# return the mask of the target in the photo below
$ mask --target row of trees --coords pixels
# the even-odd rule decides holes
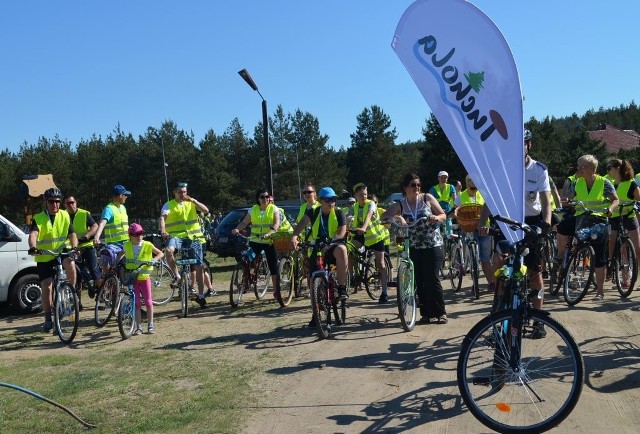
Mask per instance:
[[[221,135],[211,130],[196,144],[193,133],[181,129],[169,119],[158,128],[150,126],[145,133],[137,138],[117,127],[105,138],[94,136],[75,145],[58,137],[40,138],[36,144],[24,143],[17,154],[6,151],[0,153],[0,197],[0,212],[21,222],[23,215],[22,199],[18,194],[24,175],[53,173],[56,184],[65,192],[76,195],[82,207],[98,213],[108,200],[113,184],[123,184],[133,192],[127,206],[131,217],[146,218],[157,216],[166,198],[163,159],[164,152],[169,190],[178,181],[188,181],[190,193],[215,211],[254,202],[255,189],[264,185],[263,125],[257,124],[251,136],[235,118]],[[330,185],[339,192],[361,181],[382,198],[398,189],[401,177],[408,171],[419,173],[425,185],[435,184],[438,170],[447,170],[453,179],[464,179],[466,172],[434,116],[426,118],[422,140],[396,144],[397,134],[390,118],[378,105],[364,108],[357,118],[349,149],[333,149],[327,145],[328,136],[321,132],[318,118],[307,112],[286,113],[279,105],[268,120],[276,201],[299,199],[298,183],[311,182],[318,186]],[[640,109],[633,103],[613,109],[603,109],[565,118],[530,119],[526,125],[534,134],[533,157],[546,163],[556,181],[561,182],[581,154],[592,153],[602,160],[607,157],[603,144],[589,140],[587,132],[603,122],[620,128],[640,130]],[[620,154],[634,161],[640,161],[640,149]],[[32,211],[40,210],[41,201],[31,199]]]

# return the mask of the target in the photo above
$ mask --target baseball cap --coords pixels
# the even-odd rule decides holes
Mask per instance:
[[[115,185],[112,190],[113,194],[117,196],[123,194],[128,196],[132,193],[128,190],[122,185]]]
[[[437,176],[439,177],[442,176],[447,176],[448,178],[449,174],[445,171],[440,171]]]
[[[136,235],[145,233],[143,228],[140,224],[136,223],[132,223],[129,227],[128,230],[128,234],[131,235]]]
[[[323,198],[330,198],[337,197],[337,195],[334,190],[330,187],[323,187],[318,193],[318,197],[322,199]]]
[[[363,182],[359,182],[353,186],[353,192],[355,193],[358,189],[362,188],[366,188],[366,186]]]
[[[355,203],[356,201],[354,197],[349,197],[347,200],[348,203]]]

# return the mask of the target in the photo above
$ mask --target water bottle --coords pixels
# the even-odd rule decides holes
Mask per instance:
[[[452,222],[450,218],[447,218],[445,221],[445,230],[447,235],[451,235],[452,233]]]

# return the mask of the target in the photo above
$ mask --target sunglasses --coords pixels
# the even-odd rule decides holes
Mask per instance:
[[[259,198],[262,199],[267,199],[271,196],[267,195],[260,195]]]
[[[306,195],[311,194],[316,192],[312,190],[311,190],[307,191],[303,191],[303,195]]]
[[[61,200],[48,199],[47,202],[50,204],[61,204]]]
[[[76,203],[76,201],[68,201],[64,203],[67,205],[71,205]]]
[[[322,200],[328,203],[334,203],[336,202],[336,198],[326,198],[322,199]]]
[[[421,186],[421,184],[419,183],[412,183],[408,185],[411,187],[418,188],[422,187]]]

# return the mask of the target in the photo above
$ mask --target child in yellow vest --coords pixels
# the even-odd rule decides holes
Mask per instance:
[[[134,283],[134,290],[136,297],[136,309],[135,318],[137,326],[134,334],[139,335],[143,333],[141,319],[141,300],[144,299],[146,308],[148,323],[148,334],[154,334],[155,330],[153,319],[152,286],[149,272],[153,267],[146,265],[139,268],[140,263],[160,261],[165,254],[150,242],[143,240],[144,230],[139,223],[134,223],[129,226],[128,232],[129,236],[129,241],[125,241],[123,250],[118,257],[118,261],[125,257],[125,267],[129,270],[138,270],[137,278]]]

